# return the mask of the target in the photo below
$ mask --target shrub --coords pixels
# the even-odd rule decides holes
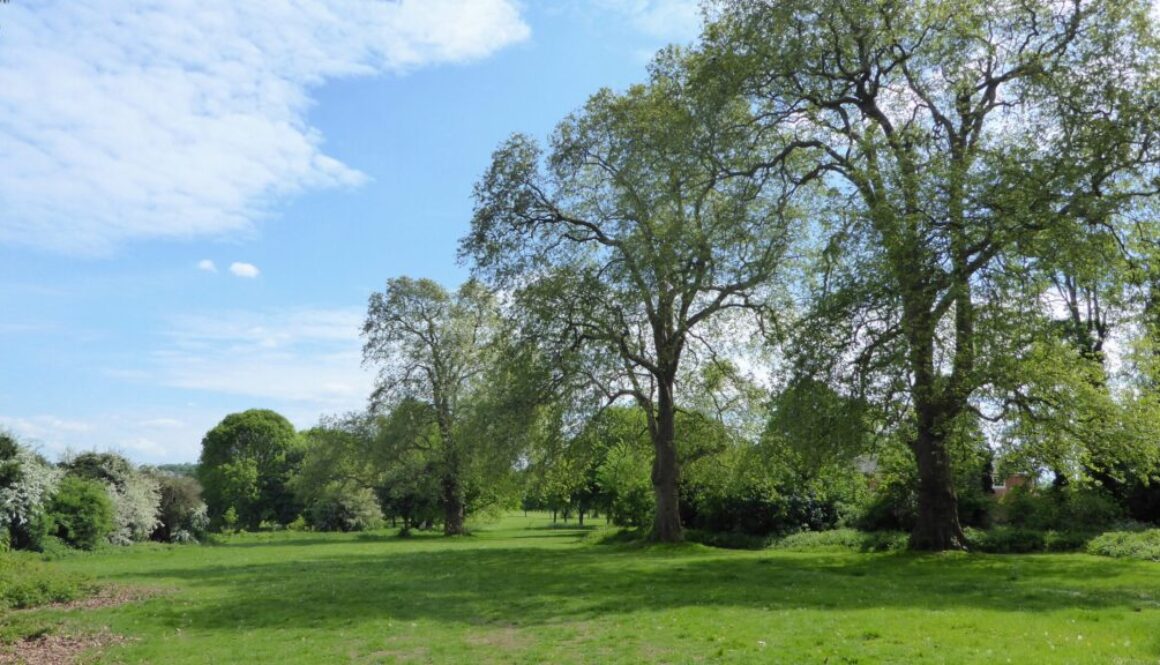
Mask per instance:
[[[987,530],[969,528],[965,530],[970,546],[977,551],[1002,554],[1012,554],[1042,552],[1064,552],[1079,551],[1083,549],[1092,536],[1090,532],[1076,531],[1062,531],[1000,526]]]
[[[115,453],[85,452],[64,460],[60,466],[66,470],[67,475],[98,482],[106,488],[114,508],[114,530],[109,536],[110,543],[124,545],[148,540],[159,524],[160,492],[159,482],[153,475],[137,470],[130,461]]]
[[[1151,529],[1133,532],[1119,531],[1105,533],[1091,540],[1087,545],[1087,553],[1118,558],[1129,558],[1156,561],[1160,561],[1160,529]]]
[[[192,476],[183,476],[163,473],[156,476],[159,487],[159,523],[151,535],[152,539],[164,542],[186,542],[203,538],[208,527],[208,519],[206,505],[201,499],[201,484]]]
[[[908,533],[895,531],[864,532],[851,529],[833,529],[833,530],[814,532],[804,532],[791,535],[775,543],[774,548],[797,551],[806,551],[830,549],[838,549],[868,552],[902,551],[908,548]]]
[[[115,510],[108,493],[103,485],[98,482],[67,475],[62,481],[48,505],[47,510],[54,534],[73,547],[90,550],[102,542],[115,528]]]
[[[40,549],[42,540],[47,533],[49,526],[44,514],[45,504],[58,485],[62,474],[39,456],[27,449],[18,445],[10,436],[0,433],[0,532],[10,549]]]
[[[15,608],[24,608],[56,602],[66,602],[91,594],[96,587],[86,578],[71,574],[66,574],[40,562],[15,554],[0,555],[0,609]]]
[[[810,530],[818,531],[833,527],[838,521],[838,506],[832,501],[828,501],[807,489],[793,489],[781,490],[766,483],[751,483],[746,486],[729,488],[731,493],[705,496],[700,500],[693,521],[694,527],[717,532],[733,532],[755,536],[774,536]]]
[[[360,531],[378,528],[382,523],[382,512],[373,493],[365,489],[349,490],[338,487],[332,487],[325,491],[308,506],[305,517],[310,526],[319,531],[338,531],[345,532]]]
[[[1113,498],[1099,488],[1066,486],[1039,490],[1026,486],[1020,486],[1012,490],[1000,500],[1000,509],[996,520],[1008,525],[1027,529],[1067,531],[1099,531],[1107,528],[1123,518],[1123,510]]]

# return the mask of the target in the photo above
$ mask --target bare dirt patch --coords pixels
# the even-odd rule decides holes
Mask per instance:
[[[140,601],[157,596],[172,593],[172,589],[159,588],[125,587],[113,585],[103,587],[92,596],[63,603],[52,604],[46,607],[54,609],[69,610],[85,610],[109,608]]]
[[[0,664],[47,665],[70,665],[77,662],[83,654],[89,651],[128,641],[125,637],[105,632],[97,634],[75,636],[63,635],[46,635],[31,639],[22,640],[4,647],[0,651]]]

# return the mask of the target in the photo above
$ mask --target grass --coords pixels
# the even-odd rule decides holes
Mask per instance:
[[[70,629],[93,632],[103,627],[134,640],[104,650],[97,662],[201,663],[214,662],[282,663],[822,663],[1007,663],[1157,663],[1160,651],[1160,564],[1079,554],[1001,555],[862,553],[838,549],[741,551],[712,549],[703,545],[651,546],[600,543],[591,530],[549,527],[544,517],[520,515],[478,529],[473,537],[449,539],[427,534],[401,540],[390,534],[259,534],[237,537],[220,546],[145,546],[68,558],[52,564],[64,573],[87,575],[104,582],[175,589],[171,593],[133,604],[62,615]]]

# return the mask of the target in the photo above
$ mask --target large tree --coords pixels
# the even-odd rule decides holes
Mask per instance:
[[[446,535],[464,534],[467,503],[466,478],[474,459],[486,443],[464,425],[473,400],[484,391],[484,378],[495,356],[498,313],[495,297],[477,281],[468,281],[452,294],[432,280],[402,277],[389,280],[384,291],[371,294],[364,331],[364,361],[378,366],[377,386],[371,402],[378,407],[397,408],[405,403],[416,418],[430,417],[435,435],[429,439],[419,437],[439,479]]]
[[[292,424],[282,415],[267,409],[252,409],[228,415],[203,438],[198,475],[211,519],[219,522],[232,507],[241,525],[247,528],[257,528],[263,520],[273,520],[285,525],[297,517],[300,507],[288,485],[291,475],[301,459],[301,442]]]
[[[683,368],[716,360],[712,331],[735,313],[761,305],[785,258],[793,215],[776,174],[760,179],[729,178],[726,174],[741,167],[755,147],[776,137],[751,135],[749,110],[740,98],[721,95],[711,81],[696,79],[697,58],[672,49],[661,54],[651,67],[649,82],[620,94],[605,90],[595,94],[581,110],[558,125],[546,155],[533,139],[517,134],[500,147],[476,189],[476,207],[471,233],[463,240],[462,253],[474,260],[476,272],[512,294],[539,342],[570,351],[568,366],[610,400],[630,397],[644,411],[653,449],[652,481],[657,502],[653,538],[675,542],[683,538],[677,502],[681,464],[676,443],[677,413]],[[743,338],[756,335],[755,325],[742,332]]]
[[[1157,54],[1148,2],[1115,0],[895,1],[851,3],[840,0],[723,0],[712,7],[717,20],[706,31],[706,44],[723,78],[738,83],[753,102],[762,126],[796,129],[796,138],[781,150],[755,156],[749,173],[792,172],[800,181],[820,180],[832,185],[832,200],[850,232],[866,240],[881,292],[887,295],[875,310],[881,325],[861,330],[855,342],[876,350],[899,348],[908,385],[910,442],[918,471],[918,520],[910,541],[914,548],[935,550],[964,547],[947,439],[988,377],[981,350],[988,341],[987,325],[1002,323],[1013,271],[1033,268],[1031,244],[1049,234],[1054,242],[1080,245],[1103,233],[1115,234],[1134,205],[1157,192]]]

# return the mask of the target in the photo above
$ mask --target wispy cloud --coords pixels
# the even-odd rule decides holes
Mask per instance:
[[[202,271],[214,273],[218,272],[215,262],[209,259],[203,259],[197,263],[197,268]]]
[[[698,0],[596,0],[596,4],[604,10],[616,13],[627,19],[635,29],[654,39],[665,42],[690,42],[698,36],[701,24],[701,13]]]
[[[234,276],[245,278],[255,278],[259,276],[260,270],[253,264],[242,262],[235,262],[230,265],[229,270]]]
[[[247,229],[282,198],[310,188],[357,186],[366,176],[323,153],[323,136],[306,122],[311,89],[329,79],[383,73],[398,73],[433,64],[471,61],[526,38],[529,33],[514,0],[402,0],[398,2],[346,0],[235,2],[231,0],[53,0],[2,5],[4,30],[0,45],[0,200],[0,242],[77,253],[104,253],[129,238],[219,236]]]
[[[297,402],[314,409],[315,414],[337,410],[357,409],[363,406],[372,389],[372,376],[361,367],[361,342],[359,335],[364,311],[354,308],[334,309],[299,309],[259,312],[225,312],[203,315],[182,316],[173,320],[166,345],[154,353],[158,379],[167,386],[219,393]]]

